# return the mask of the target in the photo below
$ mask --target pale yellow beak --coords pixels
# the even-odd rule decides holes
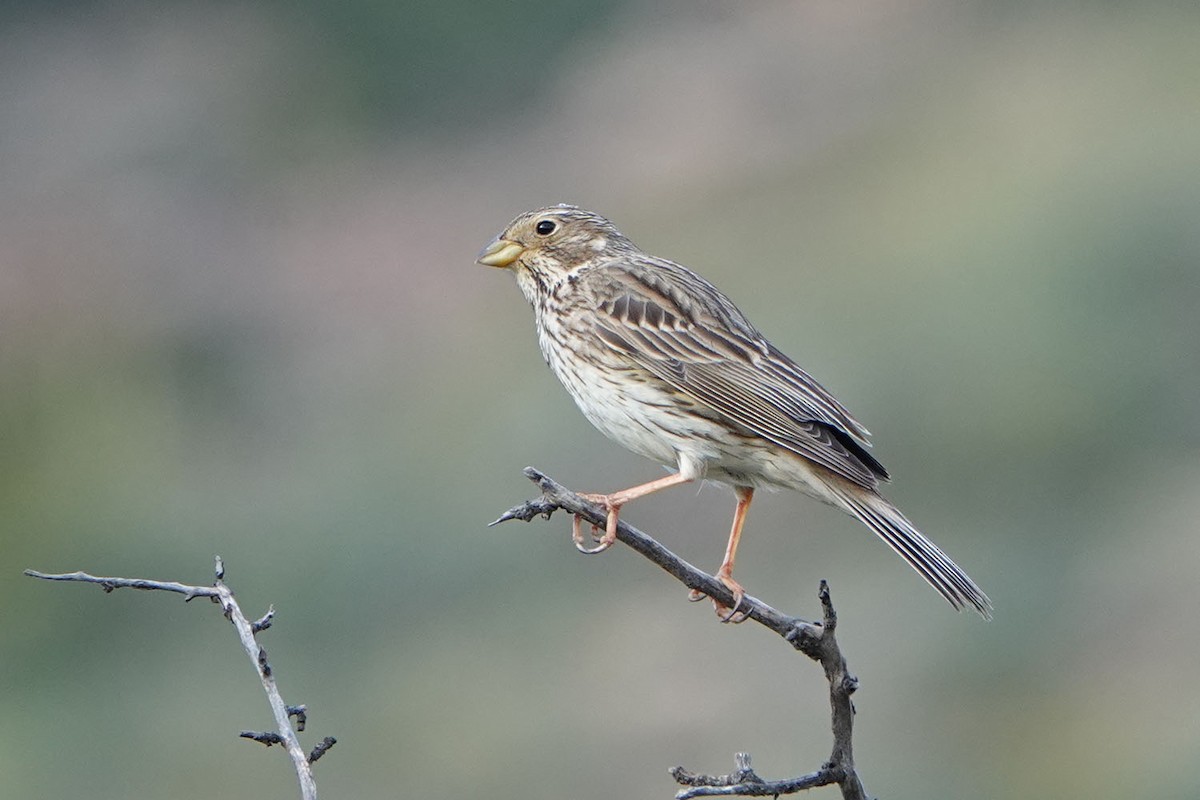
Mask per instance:
[[[508,267],[520,257],[525,250],[524,246],[513,241],[497,237],[482,250],[477,259],[478,264],[502,268]]]

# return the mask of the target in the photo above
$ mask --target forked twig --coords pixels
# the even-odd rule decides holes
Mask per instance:
[[[215,560],[215,578],[213,586],[196,586],[173,582],[113,577],[97,577],[81,571],[58,574],[49,574],[29,569],[23,571],[26,576],[47,580],[98,584],[106,593],[121,588],[167,591],[184,595],[186,601],[205,596],[221,606],[225,617],[233,623],[244,650],[254,664],[268,698],[277,726],[276,732],[241,732],[241,736],[269,745],[282,744],[294,766],[303,800],[317,800],[317,791],[310,764],[326,753],[336,740],[328,736],[310,754],[304,752],[288,717],[298,716],[298,728],[302,730],[307,709],[303,706],[288,706],[281,696],[265,650],[255,639],[257,633],[270,627],[274,614],[273,607],[259,620],[250,621],[241,610],[232,591],[224,582],[224,565],[219,556]]]
[[[823,614],[819,623],[784,614],[748,594],[738,608],[746,617],[777,633],[797,649],[822,666],[829,684],[833,745],[830,759],[814,772],[785,780],[765,781],[751,770],[749,754],[737,753],[735,771],[723,776],[699,775],[675,766],[670,772],[677,782],[687,787],[676,794],[677,800],[706,796],[776,796],[837,783],[845,800],[869,800],[855,769],[852,744],[854,708],[850,698],[859,684],[848,669],[835,637],[837,620],[826,581],[821,581],[819,595]],[[621,521],[617,530],[617,539],[650,560],[689,588],[697,590],[729,607],[735,601],[729,589],[720,581],[682,559],[643,532]],[[538,515],[547,518],[559,508],[603,528],[608,510],[587,500],[530,466],[523,473],[541,489],[541,495],[506,511],[492,525],[511,520],[529,521]]]

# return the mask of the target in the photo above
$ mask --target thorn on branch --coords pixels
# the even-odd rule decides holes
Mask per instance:
[[[529,523],[534,517],[540,516],[544,519],[549,520],[554,511],[559,510],[559,505],[545,496],[541,496],[530,500],[511,508],[495,520],[488,524],[488,527],[493,527],[501,523],[513,520],[518,520]]]
[[[302,733],[305,729],[307,718],[307,706],[303,704],[299,705],[288,705],[286,709],[288,716],[296,718],[296,729]]]
[[[275,612],[273,605],[271,605],[263,616],[251,623],[252,632],[256,634],[262,631],[269,629],[272,625]]]
[[[263,744],[268,747],[278,744],[284,744],[284,739],[280,734],[273,732],[242,731],[239,735],[242,738],[246,738]]]
[[[272,670],[268,660],[265,648],[259,646],[257,658],[257,662],[261,672],[264,677],[270,677],[272,674]]]
[[[324,755],[337,742],[336,737],[328,736],[323,739],[313,748],[308,757],[309,764],[314,763]]]

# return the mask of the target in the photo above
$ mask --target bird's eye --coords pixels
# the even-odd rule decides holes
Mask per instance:
[[[537,234],[544,236],[553,233],[557,226],[554,221],[547,219],[543,219],[537,223],[535,230]]]

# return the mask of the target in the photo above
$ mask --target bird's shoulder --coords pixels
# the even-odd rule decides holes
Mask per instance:
[[[626,258],[597,263],[577,273],[578,291],[587,298],[586,302],[599,317],[602,324],[617,330],[635,330],[647,335],[689,336],[708,341],[716,338],[725,344],[720,349],[728,354],[730,350],[747,358],[766,353],[767,342],[729,298],[706,279],[684,266],[668,260],[643,255],[636,259]]]

